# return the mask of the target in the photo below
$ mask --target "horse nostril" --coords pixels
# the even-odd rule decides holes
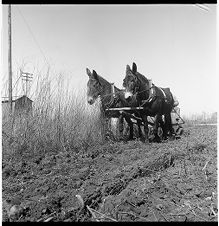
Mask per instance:
[[[133,95],[129,92],[125,92],[125,93],[124,97],[125,95],[125,99],[131,99],[129,98]]]
[[[93,99],[92,98],[88,98],[88,103],[91,105],[93,103]]]

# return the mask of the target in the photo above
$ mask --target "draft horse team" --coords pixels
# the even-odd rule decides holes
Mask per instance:
[[[128,64],[126,67],[126,74],[123,80],[123,85],[124,89],[120,89],[110,83],[102,77],[94,70],[91,72],[87,67],[86,71],[89,78],[87,85],[87,101],[91,106],[100,96],[101,104],[102,119],[106,122],[111,118],[118,118],[119,136],[121,139],[123,136],[123,122],[125,119],[129,127],[129,135],[128,140],[133,139],[133,123],[137,124],[139,137],[144,142],[149,142],[149,125],[148,116],[154,117],[153,130],[154,135],[153,142],[161,142],[161,139],[167,140],[169,136],[170,139],[174,138],[174,131],[171,118],[171,110],[179,104],[175,97],[171,92],[169,88],[163,88],[155,86],[150,79],[146,78],[143,74],[139,73],[137,69],[137,65],[133,62],[132,69]],[[162,139],[159,133],[159,127],[162,127]],[[103,123],[105,131],[108,123]],[[142,133],[141,126],[144,128],[144,134]]]

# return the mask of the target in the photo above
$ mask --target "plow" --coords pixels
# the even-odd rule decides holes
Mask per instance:
[[[128,116],[135,125],[139,124],[142,126],[144,126],[144,124],[141,117],[137,117],[133,112],[137,112],[139,113],[145,110],[143,106],[138,106],[140,107],[109,107],[104,110],[109,113],[116,113],[123,116]],[[174,107],[171,112],[172,126],[174,130],[176,139],[179,139],[183,132],[183,128],[182,126],[185,122],[181,116],[180,115],[180,108],[178,107]],[[153,134],[154,121],[155,121],[154,117],[148,116],[148,120],[149,134]],[[115,96],[115,94],[114,83],[111,83],[112,97],[112,103]],[[162,135],[162,130],[160,126],[159,129],[159,134]]]
[[[143,122],[141,118],[136,116],[132,113],[130,112],[137,111],[143,111],[144,109],[144,107],[128,107],[118,108],[114,107],[112,108],[107,108],[106,111],[111,112],[119,112],[120,115],[126,116],[130,117],[133,123],[137,125],[139,122],[140,124],[140,125],[144,126]],[[175,137],[179,139],[183,132],[183,128],[182,126],[185,122],[181,116],[180,115],[180,108],[178,107],[174,107],[171,113],[172,123],[173,128],[175,132]],[[149,132],[151,134],[153,134],[154,118],[150,116],[148,116],[148,120]],[[162,134],[162,130],[160,126],[159,128],[160,134]]]

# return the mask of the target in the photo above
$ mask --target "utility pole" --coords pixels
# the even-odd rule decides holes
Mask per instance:
[[[32,73],[24,72],[21,70],[20,71],[20,77],[22,77],[22,80],[25,81],[25,93],[26,97],[28,93],[28,82],[31,82],[33,78],[33,74]]]
[[[8,67],[9,85],[8,89],[9,95],[10,113],[12,114],[12,52],[11,35],[11,6],[9,3],[8,10],[8,39],[9,43],[8,56]]]

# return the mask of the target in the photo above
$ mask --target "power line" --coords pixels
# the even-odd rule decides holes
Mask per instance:
[[[45,60],[48,65],[49,65],[48,61],[40,46],[35,37],[30,27],[25,18],[21,12],[18,6],[16,6],[17,9],[24,21],[29,31],[32,36],[34,41],[35,41],[35,43],[39,49]]]
[[[37,41],[37,39],[36,39],[34,34],[33,33],[27,21],[21,11],[17,5],[16,7],[17,9],[23,19],[23,20],[25,23],[29,31],[32,36],[33,39],[35,43],[39,49],[41,53],[44,58],[46,63],[52,72],[53,70],[53,73],[55,73],[53,69],[49,67],[51,66],[50,65],[47,59],[47,58],[44,53],[42,49]],[[22,87],[23,89],[24,92],[24,87]],[[41,70],[43,70],[42,68]]]
[[[203,10],[208,11],[209,11],[209,7],[204,5],[205,4],[195,4],[195,6]]]
[[[21,70],[20,69],[20,73],[22,77],[22,80],[25,81],[25,86],[26,84],[25,88],[25,92],[24,92],[27,97],[28,91],[28,82],[32,82],[33,76],[33,74],[32,73],[24,72]]]
[[[15,86],[21,77],[21,74],[16,81],[12,89],[12,92],[14,90]]]

